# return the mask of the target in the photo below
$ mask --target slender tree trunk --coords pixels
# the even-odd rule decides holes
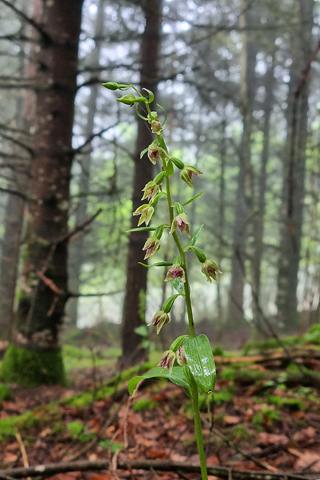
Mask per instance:
[[[69,251],[69,290],[74,294],[78,294],[81,283],[81,268],[84,262],[84,256],[85,238],[82,236],[74,242],[70,244]],[[91,67],[99,67],[99,62],[101,47],[101,41],[103,37],[104,18],[105,18],[104,12],[105,0],[100,0],[98,4],[96,23],[96,29],[95,36],[97,39],[95,48],[91,55]],[[84,194],[88,193],[90,181],[91,159],[92,146],[91,142],[81,158],[81,171],[79,185],[79,191]],[[94,124],[94,119],[96,111],[99,86],[95,84],[91,86],[90,93],[88,100],[88,111],[86,125],[84,131],[85,138],[89,138],[93,134]],[[76,327],[78,314],[78,296],[69,300],[67,309],[68,317],[68,327]],[[87,195],[80,197],[76,214],[76,225],[82,224],[87,219]]]
[[[239,326],[243,325],[243,295],[245,278],[246,242],[246,234],[253,203],[252,192],[251,145],[252,112],[255,88],[255,73],[256,51],[254,43],[248,37],[248,33],[246,28],[250,23],[248,3],[247,0],[242,0],[240,3],[241,12],[239,22],[240,27],[244,29],[242,35],[242,55],[241,62],[242,66],[241,95],[241,99],[243,118],[243,130],[240,156],[238,180],[238,188],[236,200],[236,207],[234,227],[234,243],[233,247],[231,280],[228,321],[227,324],[231,327]]]
[[[141,337],[134,332],[135,328],[139,326],[145,322],[145,318],[147,278],[147,270],[137,263],[143,260],[142,248],[146,240],[145,232],[130,233],[127,269],[127,281],[123,315],[123,331],[122,335],[123,363],[126,365],[138,362],[144,358],[145,352],[141,347]],[[158,81],[158,72],[157,72],[162,12],[162,0],[149,1],[145,0],[143,4],[146,20],[145,29],[142,40],[141,65],[141,87],[149,89],[156,93]],[[132,201],[134,210],[141,205],[142,190],[152,176],[152,164],[148,161],[141,162],[140,152],[150,144],[152,140],[151,136],[142,119],[138,119],[138,133],[136,146],[133,191]],[[136,227],[136,216],[132,221],[132,228]]]
[[[297,291],[301,244],[304,195],[304,187],[306,160],[307,126],[309,83],[309,75],[307,74],[304,82],[300,83],[305,69],[311,57],[312,51],[313,0],[296,1],[297,18],[301,21],[299,34],[292,35],[291,39],[292,61],[290,76],[290,89],[288,101],[289,109],[287,143],[287,160],[285,165],[283,199],[281,238],[281,254],[279,260],[277,305],[279,325],[285,330],[291,330],[298,327],[299,317],[297,310]]]
[[[16,288],[22,231],[23,227],[25,200],[21,197],[17,195],[9,195],[8,201],[6,206],[5,221],[5,231],[1,258],[0,297],[0,340],[9,340],[11,336],[12,323]],[[30,89],[23,92],[17,102],[16,128],[26,133],[21,140],[25,142],[27,138],[31,137],[30,130],[34,120],[34,92]],[[28,188],[28,178],[27,173],[30,168],[30,159],[26,155],[25,164],[22,169],[15,169],[12,181],[15,185],[15,189],[24,194]],[[19,72],[22,78],[26,73],[31,79],[35,74],[34,55],[34,44],[31,45],[27,66],[25,59],[26,52],[21,48]],[[34,0],[33,16],[36,20],[40,8],[40,4],[39,0]],[[22,6],[23,11],[28,15],[30,5],[25,1]],[[36,33],[32,31],[33,39]]]
[[[263,144],[261,156],[261,164],[258,182],[258,199],[257,210],[255,213],[253,225],[254,225],[253,233],[254,237],[253,252],[251,269],[252,273],[253,316],[258,333],[264,331],[263,319],[261,317],[261,300],[260,296],[261,282],[261,265],[263,254],[263,237],[264,231],[265,201],[267,166],[269,155],[270,133],[270,124],[273,102],[274,77],[273,75],[274,67],[272,59],[265,76],[265,93],[263,123],[262,131],[263,135]]]
[[[68,229],[69,183],[73,155],[71,145],[75,94],[76,88],[78,46],[81,20],[82,0],[56,0],[51,2],[43,1],[39,29],[39,48],[36,59],[36,72],[37,78],[34,147],[34,156],[31,169],[30,196],[27,229],[24,250],[24,259],[20,297],[13,336],[14,344],[7,351],[3,361],[2,374],[4,379],[26,385],[44,383],[51,384],[64,382],[64,374],[58,336],[63,321],[64,309],[67,297],[67,243],[64,239]]]

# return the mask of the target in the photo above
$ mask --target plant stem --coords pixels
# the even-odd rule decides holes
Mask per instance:
[[[199,406],[198,393],[198,387],[193,377],[191,375],[190,378],[191,394],[192,400],[193,414],[195,427],[196,439],[198,452],[199,456],[202,480],[208,480],[207,471],[206,460],[203,443],[202,434],[201,422]]]
[[[198,387],[192,375],[190,373],[190,383],[195,429],[197,446],[200,462],[202,480],[208,480],[205,454],[204,450],[199,406],[198,393]],[[181,266],[184,270],[185,274],[185,299],[187,311],[190,335],[191,337],[195,337],[195,331],[191,299],[190,284],[188,278],[188,274],[185,251],[182,246],[179,238],[176,232],[173,232],[172,236],[178,248],[180,256]],[[166,188],[167,200],[169,211],[170,225],[171,227],[174,215],[174,211],[172,201],[169,176],[166,176]],[[159,137],[159,143],[166,152],[168,151],[164,140],[162,136]],[[164,166],[165,168],[165,161]]]

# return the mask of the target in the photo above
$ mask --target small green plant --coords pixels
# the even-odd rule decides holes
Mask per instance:
[[[137,400],[133,405],[133,410],[136,412],[140,412],[148,410],[152,410],[156,408],[158,404],[156,401],[148,399],[139,399],[141,400]]]
[[[171,261],[161,261],[153,264],[141,263],[145,268],[156,267],[167,267],[165,282],[171,282],[177,293],[169,297],[164,303],[161,310],[156,313],[149,325],[153,325],[157,330],[157,334],[170,320],[170,312],[177,298],[182,297],[185,301],[190,335],[180,335],[164,353],[158,367],[143,376],[133,378],[129,383],[129,391],[131,395],[141,379],[163,377],[184,388],[192,403],[196,437],[201,469],[202,480],[208,480],[202,436],[199,406],[199,390],[208,393],[214,390],[216,378],[216,370],[210,343],[205,335],[196,336],[193,316],[187,259],[187,253],[194,254],[207,281],[217,280],[217,275],[221,273],[215,262],[207,258],[204,252],[195,245],[199,237],[202,226],[193,232],[186,211],[189,205],[199,197],[203,192],[191,198],[183,204],[173,200],[171,185],[171,177],[179,171],[181,181],[191,188],[193,187],[193,179],[203,173],[196,168],[186,164],[180,159],[170,155],[163,134],[167,116],[165,110],[158,105],[164,115],[164,121],[160,121],[157,111],[151,110],[150,105],[154,100],[154,93],[144,88],[142,94],[132,85],[118,84],[114,81],[103,84],[108,90],[119,91],[133,90],[134,93],[127,93],[116,100],[128,106],[135,106],[137,115],[149,124],[154,141],[141,152],[141,159],[146,154],[153,165],[160,165],[161,171],[144,186],[142,199],[147,201],[134,211],[133,215],[139,217],[138,227],[130,231],[144,231],[150,234],[143,247],[145,261],[152,257],[160,250],[162,238],[165,232],[173,239],[176,249],[176,257]],[[155,214],[157,205],[165,200],[170,222],[155,226],[149,225]],[[142,105],[146,109],[143,115],[138,107]],[[183,240],[188,237],[187,243],[183,245]]]

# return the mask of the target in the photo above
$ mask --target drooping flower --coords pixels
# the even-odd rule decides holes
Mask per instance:
[[[142,250],[146,252],[144,259],[146,259],[154,255],[160,248],[160,243],[159,239],[153,236],[152,236],[148,238]]]
[[[174,218],[171,226],[170,233],[171,234],[176,231],[177,226],[180,231],[182,234],[185,230],[187,235],[190,237],[190,228],[188,218],[186,214],[182,213],[180,214]]]
[[[165,351],[160,362],[159,362],[158,366],[162,367],[162,368],[161,372],[164,368],[168,368],[169,374],[171,374],[175,362],[176,356],[175,352],[171,351],[173,350],[168,350],[166,351]]]
[[[151,123],[151,129],[153,133],[158,134],[158,135],[162,133],[163,130],[162,125],[158,120],[153,120]]]
[[[144,192],[144,194],[142,198],[142,200],[147,199],[150,201],[151,200],[158,194],[161,189],[160,185],[158,185],[153,181],[149,181],[145,186],[142,191]]]
[[[160,147],[154,145],[150,145],[148,151],[148,157],[152,164],[153,162],[154,166],[156,163],[160,158]]]
[[[141,215],[140,220],[139,218],[138,226],[140,226],[144,221],[146,225],[148,225],[155,212],[153,207],[147,204],[143,204],[145,205],[141,205],[134,213],[133,211],[133,216]]]
[[[178,364],[182,366],[185,365],[186,365],[187,362],[183,345],[180,345],[179,349],[177,351],[176,355]]]
[[[148,326],[152,325],[156,327],[157,329],[157,334],[159,334],[159,333],[164,325],[165,325],[170,321],[169,314],[164,312],[163,310],[159,311],[154,315],[154,316],[152,320],[148,325]]]
[[[180,178],[184,181],[191,187],[193,187],[192,176],[198,176],[203,173],[204,172],[202,172],[196,168],[191,166],[186,166],[188,167],[184,167],[180,173]]]
[[[182,281],[185,282],[185,272],[183,268],[178,264],[173,264],[168,271],[165,280],[165,282],[169,281],[170,279],[174,279],[181,278]]]
[[[222,273],[219,269],[215,262],[214,262],[211,260],[206,260],[202,265],[201,271],[203,272],[206,277],[208,282],[212,283],[212,279],[215,279],[213,280],[217,281],[217,274]]]

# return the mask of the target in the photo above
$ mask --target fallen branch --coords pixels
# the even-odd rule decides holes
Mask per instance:
[[[39,477],[46,478],[59,473],[93,471],[110,470],[111,466],[110,462],[106,460],[98,461],[84,461],[60,463],[56,464],[39,465],[28,468],[20,468],[4,470],[0,470],[0,479],[9,477],[17,479],[28,477]],[[217,476],[223,479],[233,478],[235,480],[306,480],[306,476],[298,475],[288,472],[278,473],[237,470],[231,468],[214,466],[208,466],[208,474]],[[138,469],[148,470],[153,469],[157,471],[179,471],[187,473],[200,473],[200,465],[192,463],[163,461],[136,460],[131,462],[121,461],[117,461],[117,469],[126,470],[130,468],[135,470]]]

